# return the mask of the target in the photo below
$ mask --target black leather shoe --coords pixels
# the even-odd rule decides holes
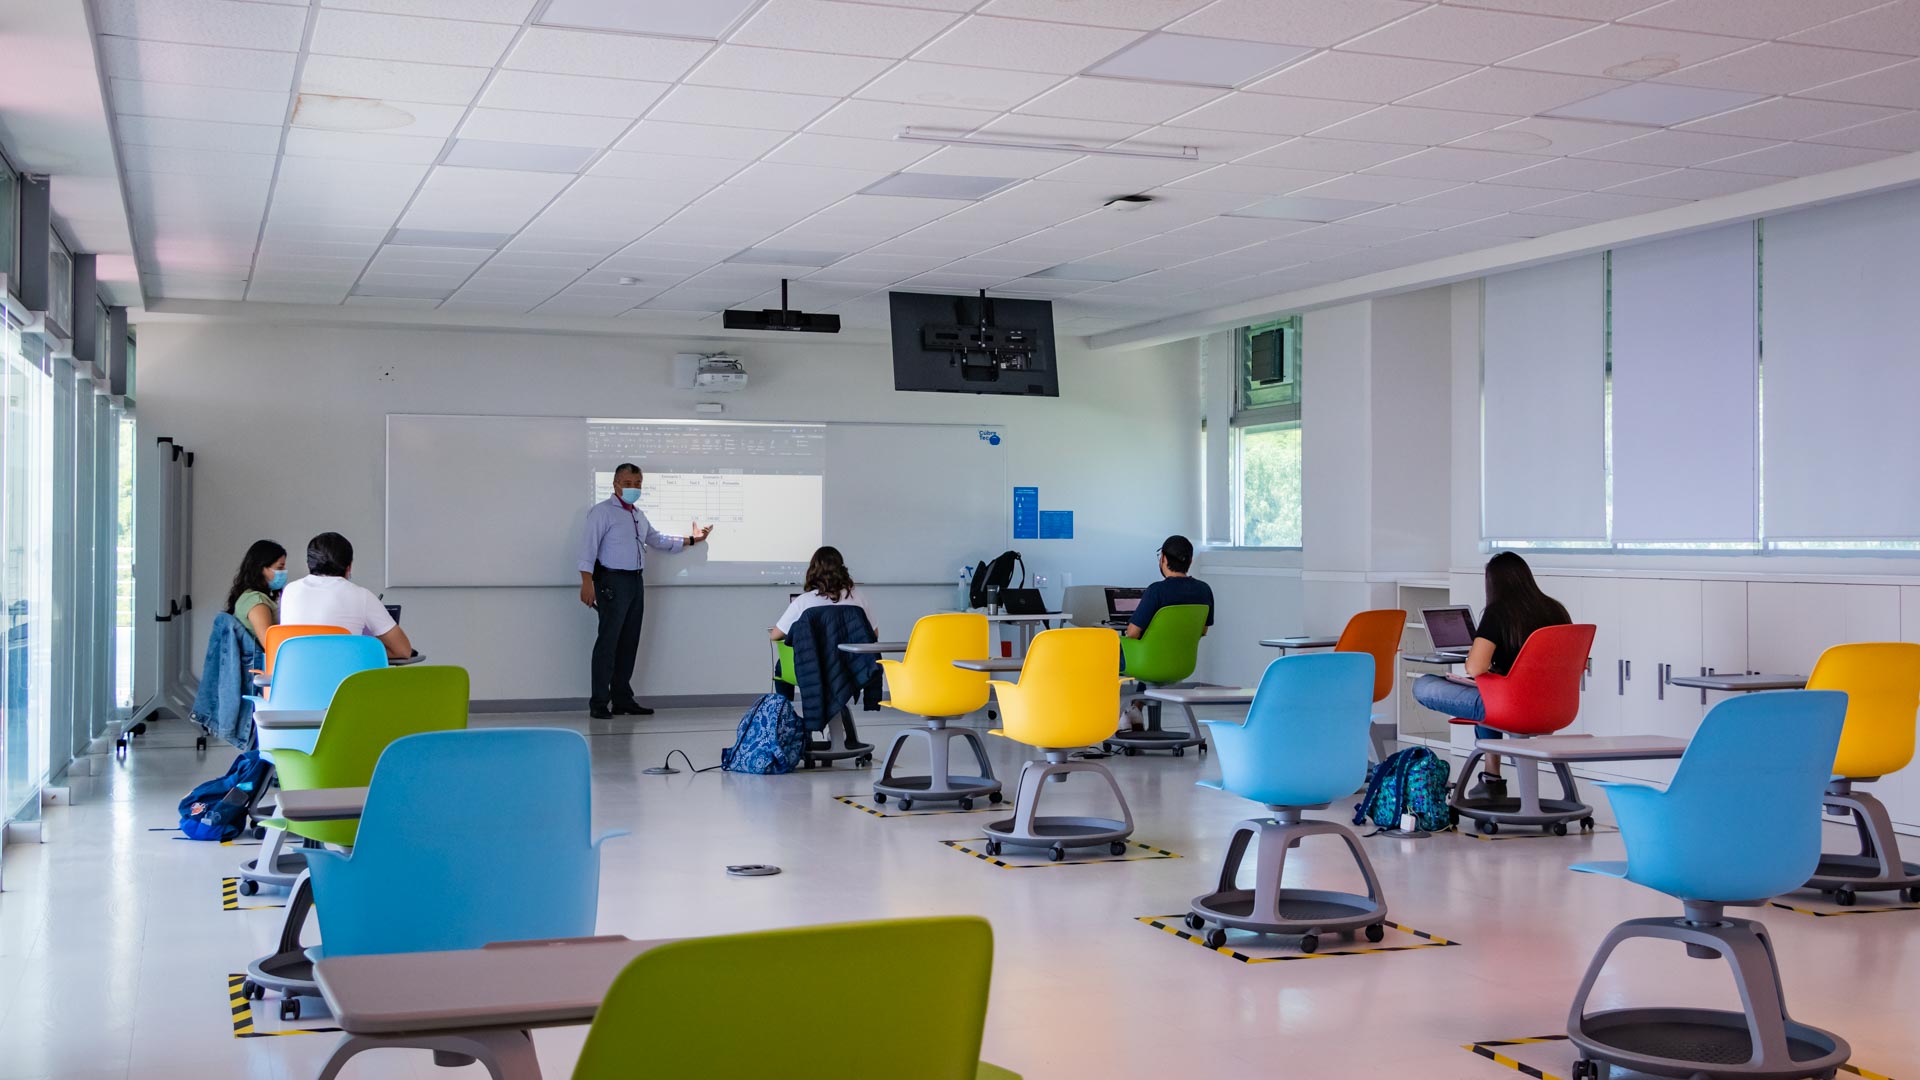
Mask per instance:
[[[613,706],[613,713],[617,715],[650,716],[654,713],[654,709],[637,703],[626,704]]]
[[[590,705],[589,712],[590,717],[594,719],[609,720],[613,718],[614,713],[604,706],[596,705]]]

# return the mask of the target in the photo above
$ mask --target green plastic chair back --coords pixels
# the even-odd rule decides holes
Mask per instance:
[[[795,660],[793,648],[789,642],[783,640],[776,643],[776,650],[779,668],[778,681],[797,687],[797,677],[795,669]]]
[[[1208,608],[1204,605],[1175,605],[1162,608],[1155,613],[1142,636],[1137,639],[1121,638],[1126,677],[1150,684],[1162,685],[1182,682],[1191,677],[1197,666],[1198,644],[1205,631]]]
[[[633,1076],[700,1077],[704,1080],[844,1080],[856,1077],[908,1077],[914,1080],[970,1080],[1017,1076],[977,1061],[987,1008],[993,938],[988,922],[976,916],[905,919],[797,928],[677,941],[654,948],[635,959],[616,977],[595,1017],[573,1074],[574,1080],[630,1080]],[[881,993],[862,998],[860,1031],[853,1037],[813,1037],[803,1026],[784,1028],[777,1022],[758,1037],[740,1037],[741,1019],[794,1017],[826,987],[871,985],[887,972],[938,973],[942,991],[936,995]]]
[[[425,732],[466,729],[468,721],[469,676],[461,667],[416,665],[363,671],[347,677],[336,691],[311,753],[275,749],[273,759],[280,786],[288,790],[369,786],[378,759],[390,743],[402,737]],[[359,822],[351,821],[280,823],[293,834],[324,843],[352,846]]]

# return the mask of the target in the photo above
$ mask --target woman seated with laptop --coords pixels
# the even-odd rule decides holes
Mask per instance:
[[[1540,590],[1525,559],[1514,552],[1503,552],[1491,557],[1485,568],[1486,604],[1464,661],[1464,675],[1423,675],[1413,683],[1412,694],[1421,705],[1451,717],[1478,722],[1485,717],[1484,704],[1473,677],[1487,673],[1506,675],[1531,632],[1542,627],[1571,624],[1571,617],[1564,606]],[[1479,783],[1467,793],[1472,798],[1505,798],[1505,786],[1499,757],[1489,757]],[[1476,723],[1475,734],[1480,739],[1500,739],[1504,733]]]

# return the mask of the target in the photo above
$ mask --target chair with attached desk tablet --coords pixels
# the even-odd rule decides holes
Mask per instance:
[[[1823,853],[1806,887],[1827,892],[1841,905],[1853,905],[1858,892],[1897,891],[1904,902],[1920,903],[1920,865],[1903,862],[1888,810],[1874,795],[1856,790],[1854,785],[1870,782],[1907,767],[1915,756],[1916,708],[1920,708],[1920,644],[1899,642],[1843,644],[1829,648],[1820,657],[1807,681],[1807,688],[1844,691],[1847,696],[1846,718],[1824,801],[1827,816],[1852,818],[1859,838],[1859,851],[1854,854]]]
[[[1067,628],[1044,631],[1035,637],[1017,683],[996,680],[991,683],[999,698],[1005,728],[992,732],[1039,748],[1044,759],[1027,761],[1022,767],[1011,818],[984,825],[987,855],[998,855],[1004,846],[1047,849],[1053,862],[1062,860],[1068,847],[1109,846],[1114,855],[1123,854],[1134,826],[1126,801],[1111,773],[1098,761],[1069,759],[1070,752],[1110,737],[1117,726],[1121,678],[1117,673],[1120,656],[1117,635],[1103,628]],[[1095,773],[1106,782],[1117,801],[1122,817],[1042,816],[1038,814],[1040,794],[1049,780],[1063,781],[1074,772]]]
[[[1569,726],[1578,715],[1580,682],[1597,628],[1590,623],[1543,627],[1531,632],[1506,675],[1482,674],[1475,679],[1484,707],[1484,725],[1501,731],[1508,741],[1552,734]],[[1591,808],[1581,802],[1570,767],[1563,761],[1550,762],[1563,791],[1559,800],[1540,797],[1538,762],[1515,760],[1518,798],[1468,798],[1466,781],[1485,756],[1506,756],[1488,740],[1480,741],[1463,764],[1449,804],[1456,817],[1474,820],[1480,833],[1496,834],[1502,825],[1538,826],[1564,836],[1570,821],[1591,827]],[[1475,723],[1455,718],[1454,724]]]
[[[806,927],[683,940],[655,946],[634,959],[609,987],[572,1074],[573,1080],[625,1080],[638,1075],[716,1080],[837,1080],[848,1077],[901,1077],[916,1080],[1019,1080],[1016,1074],[979,1061],[992,965],[993,935],[986,920],[970,915]],[[934,997],[902,993],[871,994],[861,1004],[859,1037],[849,1038],[781,1028],[778,1021],[827,986],[885,985],[889,971],[939,989]],[[743,1017],[774,1025],[754,1037],[740,1037]]]
[[[1772,938],[1760,922],[1726,917],[1728,906],[1757,906],[1803,882],[1819,857],[1818,806],[1848,707],[1845,695],[1831,691],[1760,693],[1721,702],[1703,719],[1666,790],[1635,784],[1603,784],[1625,841],[1627,860],[1576,865],[1574,871],[1619,877],[1680,900],[1683,915],[1632,919],[1615,927],[1600,944],[1574,997],[1568,1020],[1568,1035],[1582,1055],[1571,1074],[1578,1080],[1602,1080],[1613,1067],[1664,1076],[1781,1080],[1813,1076],[1831,1078],[1851,1053],[1847,1043],[1830,1033],[1792,1020],[1787,1013]],[[1726,959],[1743,1007],[1738,1011],[1684,1007],[1626,1007],[1587,1013],[1588,1000],[1609,958],[1622,943],[1638,938],[1681,943],[1695,959]]]
[[[1407,613],[1402,609],[1378,609],[1358,612],[1347,622],[1334,649],[1335,653],[1364,653],[1372,656],[1374,662],[1373,703],[1377,704],[1392,695],[1394,680],[1394,664],[1406,625]],[[1375,714],[1369,724],[1369,746],[1375,761],[1383,761],[1389,752],[1388,742],[1398,734],[1393,722],[1384,722]]]
[[[399,738],[386,747],[373,771],[352,851],[320,850],[310,858],[314,904],[325,944],[309,952],[313,958],[472,949],[496,942],[589,936],[594,932],[599,891],[600,844],[618,833],[592,834],[591,755],[584,737],[563,729],[442,730]],[[370,1048],[411,1046],[435,1051],[437,1064],[459,1064],[491,1049],[433,1039],[348,1037],[343,1039],[320,1074],[330,1080],[349,1058]],[[528,813],[521,797],[528,791],[540,792],[538,813]],[[397,888],[423,901],[395,904]]]
[[[986,708],[992,692],[986,674],[955,668],[954,661],[986,656],[991,634],[986,617],[971,612],[923,616],[914,624],[903,660],[880,659],[889,696],[882,706],[921,717],[925,726],[899,731],[884,759],[881,776],[873,785],[875,804],[884,804],[889,796],[897,798],[901,809],[910,809],[916,801],[957,802],[962,809],[971,809],[974,798],[983,796],[995,803],[1001,802],[1001,783],[994,777],[983,741],[975,730],[949,728],[948,722]],[[929,749],[929,772],[923,776],[895,775],[894,768],[905,745],[915,736],[926,737]],[[951,774],[951,740],[958,735],[971,747],[979,768],[977,776]]]
[[[1209,609],[1205,604],[1172,605],[1155,611],[1149,624],[1138,639],[1121,636],[1120,643],[1126,678],[1140,686],[1123,695],[1123,704],[1142,701],[1146,690],[1174,686],[1190,680],[1196,668],[1199,640],[1204,636]],[[1162,728],[1160,703],[1148,700],[1142,704],[1147,719],[1144,729],[1120,728],[1105,743],[1104,749],[1118,748],[1129,757],[1143,750],[1168,750],[1181,757],[1185,747],[1196,746],[1202,754],[1208,749],[1204,733],[1198,730],[1176,731]]]
[[[1215,949],[1225,944],[1227,928],[1277,935],[1299,935],[1302,952],[1314,952],[1322,933],[1363,934],[1371,943],[1382,940],[1387,910],[1380,882],[1357,837],[1342,823],[1304,820],[1303,811],[1326,808],[1334,800],[1350,794],[1366,763],[1374,674],[1370,655],[1351,652],[1280,658],[1268,665],[1243,724],[1209,721],[1220,759],[1222,780],[1202,783],[1266,805],[1272,816],[1238,822],[1220,871],[1216,890],[1191,901],[1187,927],[1205,931],[1204,944]],[[1346,843],[1367,887],[1367,896],[1325,890],[1282,887],[1283,870],[1289,851],[1309,836],[1334,835]],[[1248,846],[1257,839],[1254,888],[1241,888],[1237,880]]]
[[[264,658],[262,670],[257,673],[261,678],[256,682],[262,689],[261,698],[269,699],[272,680],[280,647],[287,641],[297,637],[312,636],[340,636],[348,633],[344,627],[315,624],[278,624],[269,627],[265,639],[262,643]]]

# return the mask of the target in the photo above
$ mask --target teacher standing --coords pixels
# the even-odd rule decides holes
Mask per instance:
[[[637,702],[631,685],[644,611],[644,548],[673,552],[704,541],[712,529],[694,522],[687,536],[670,536],[657,531],[637,506],[644,478],[640,467],[624,462],[615,469],[611,498],[593,505],[587,513],[578,569],[581,575],[580,601],[597,612],[598,626],[591,661],[590,716],[606,720],[615,715],[651,715],[653,710]]]

